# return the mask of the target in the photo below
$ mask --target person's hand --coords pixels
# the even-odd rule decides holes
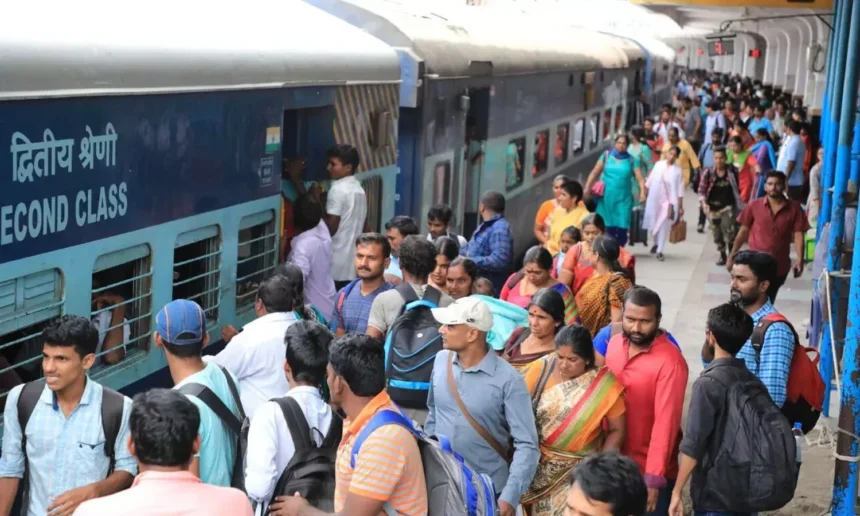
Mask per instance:
[[[221,331],[221,335],[222,339],[225,343],[229,343],[239,332],[234,326],[230,325],[223,325]]]
[[[706,216],[709,215],[710,209],[709,205],[706,203],[702,203],[701,207],[702,205],[703,212]]]
[[[648,494],[647,499],[647,507],[646,512],[650,513],[656,511],[657,502],[659,495],[659,489],[655,488],[648,488],[647,491]]]
[[[516,508],[512,506],[508,503],[504,501],[499,501],[499,512],[500,516],[515,516],[516,512]]]
[[[291,497],[282,496],[276,497],[275,502],[268,507],[269,514],[273,516],[296,516],[304,507],[308,506],[308,502],[297,493]]]
[[[82,487],[70,490],[56,497],[52,503],[47,508],[47,512],[48,516],[69,516],[76,510],[79,505],[85,501],[97,498],[98,494],[93,483]]]
[[[673,491],[669,511],[669,516],[683,516],[683,504],[680,491]]]
[[[733,255],[729,254],[728,258],[727,256],[726,267],[727,271],[731,273],[733,265]]]
[[[295,181],[300,181],[302,173],[306,167],[306,161],[304,158],[286,159],[285,166],[285,170],[289,178]]]
[[[683,206],[679,207],[679,220],[682,219],[685,213]]]
[[[795,278],[799,278],[802,274],[804,266],[802,260],[798,260],[793,264],[792,268],[794,275]]]
[[[668,214],[668,219],[673,220],[674,220],[675,216],[675,213],[674,206],[670,205],[669,207]]]

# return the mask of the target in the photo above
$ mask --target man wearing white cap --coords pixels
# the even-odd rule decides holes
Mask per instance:
[[[443,338],[445,349],[436,355],[428,399],[429,412],[425,426],[426,433],[449,437],[454,449],[481,472],[493,478],[502,516],[513,516],[521,496],[528,488],[534,476],[539,458],[538,439],[530,395],[524,381],[517,371],[490,349],[487,343],[487,333],[493,328],[493,317],[486,303],[476,298],[464,297],[445,308],[432,309],[433,315],[442,326],[439,331]]]

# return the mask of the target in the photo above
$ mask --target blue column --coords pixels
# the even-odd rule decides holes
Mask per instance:
[[[858,445],[851,436],[860,433],[860,367],[860,346],[858,342],[860,331],[852,322],[860,322],[860,254],[853,260],[850,287],[847,330],[843,360],[842,387],[839,427],[851,434],[839,433],[836,451],[838,455],[857,457]],[[850,33],[845,50],[846,56],[843,85],[840,105],[841,111],[835,174],[837,187],[842,186],[842,191],[834,192],[835,207],[833,211],[833,227],[842,222],[834,217],[839,216],[836,207],[841,206],[844,211],[844,187],[850,174],[850,150],[852,143],[852,132],[856,111],[858,76],[857,68],[860,63],[860,7],[852,6],[849,29]],[[837,459],[835,471],[832,515],[837,516],[850,516],[855,514],[855,509],[858,481],[857,476],[858,464]],[[855,231],[854,253],[860,253],[860,242]]]
[[[841,82],[837,75],[841,72],[839,64],[839,48],[845,48],[841,38],[845,35],[840,20],[848,18],[845,14],[846,7],[850,7],[851,0],[835,0],[833,7],[833,28],[830,33],[828,50],[827,75],[821,119],[821,142],[825,147],[825,157],[822,169],[822,182],[823,192],[821,209],[819,214],[816,241],[818,240],[823,226],[831,220],[832,193],[831,189],[834,184],[833,170],[835,162],[835,138],[830,142],[831,131],[837,119],[833,112],[833,107],[840,97],[835,96],[836,83]],[[827,160],[832,151],[833,161]]]

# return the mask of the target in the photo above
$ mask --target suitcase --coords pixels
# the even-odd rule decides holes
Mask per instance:
[[[629,232],[629,240],[628,244],[632,246],[638,243],[644,244],[647,248],[648,242],[648,231],[642,228],[642,222],[644,211],[644,207],[640,205],[632,209]]]

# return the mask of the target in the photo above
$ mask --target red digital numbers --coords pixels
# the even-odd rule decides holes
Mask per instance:
[[[755,59],[759,59],[761,56],[761,50],[757,48],[749,50],[749,57]]]

